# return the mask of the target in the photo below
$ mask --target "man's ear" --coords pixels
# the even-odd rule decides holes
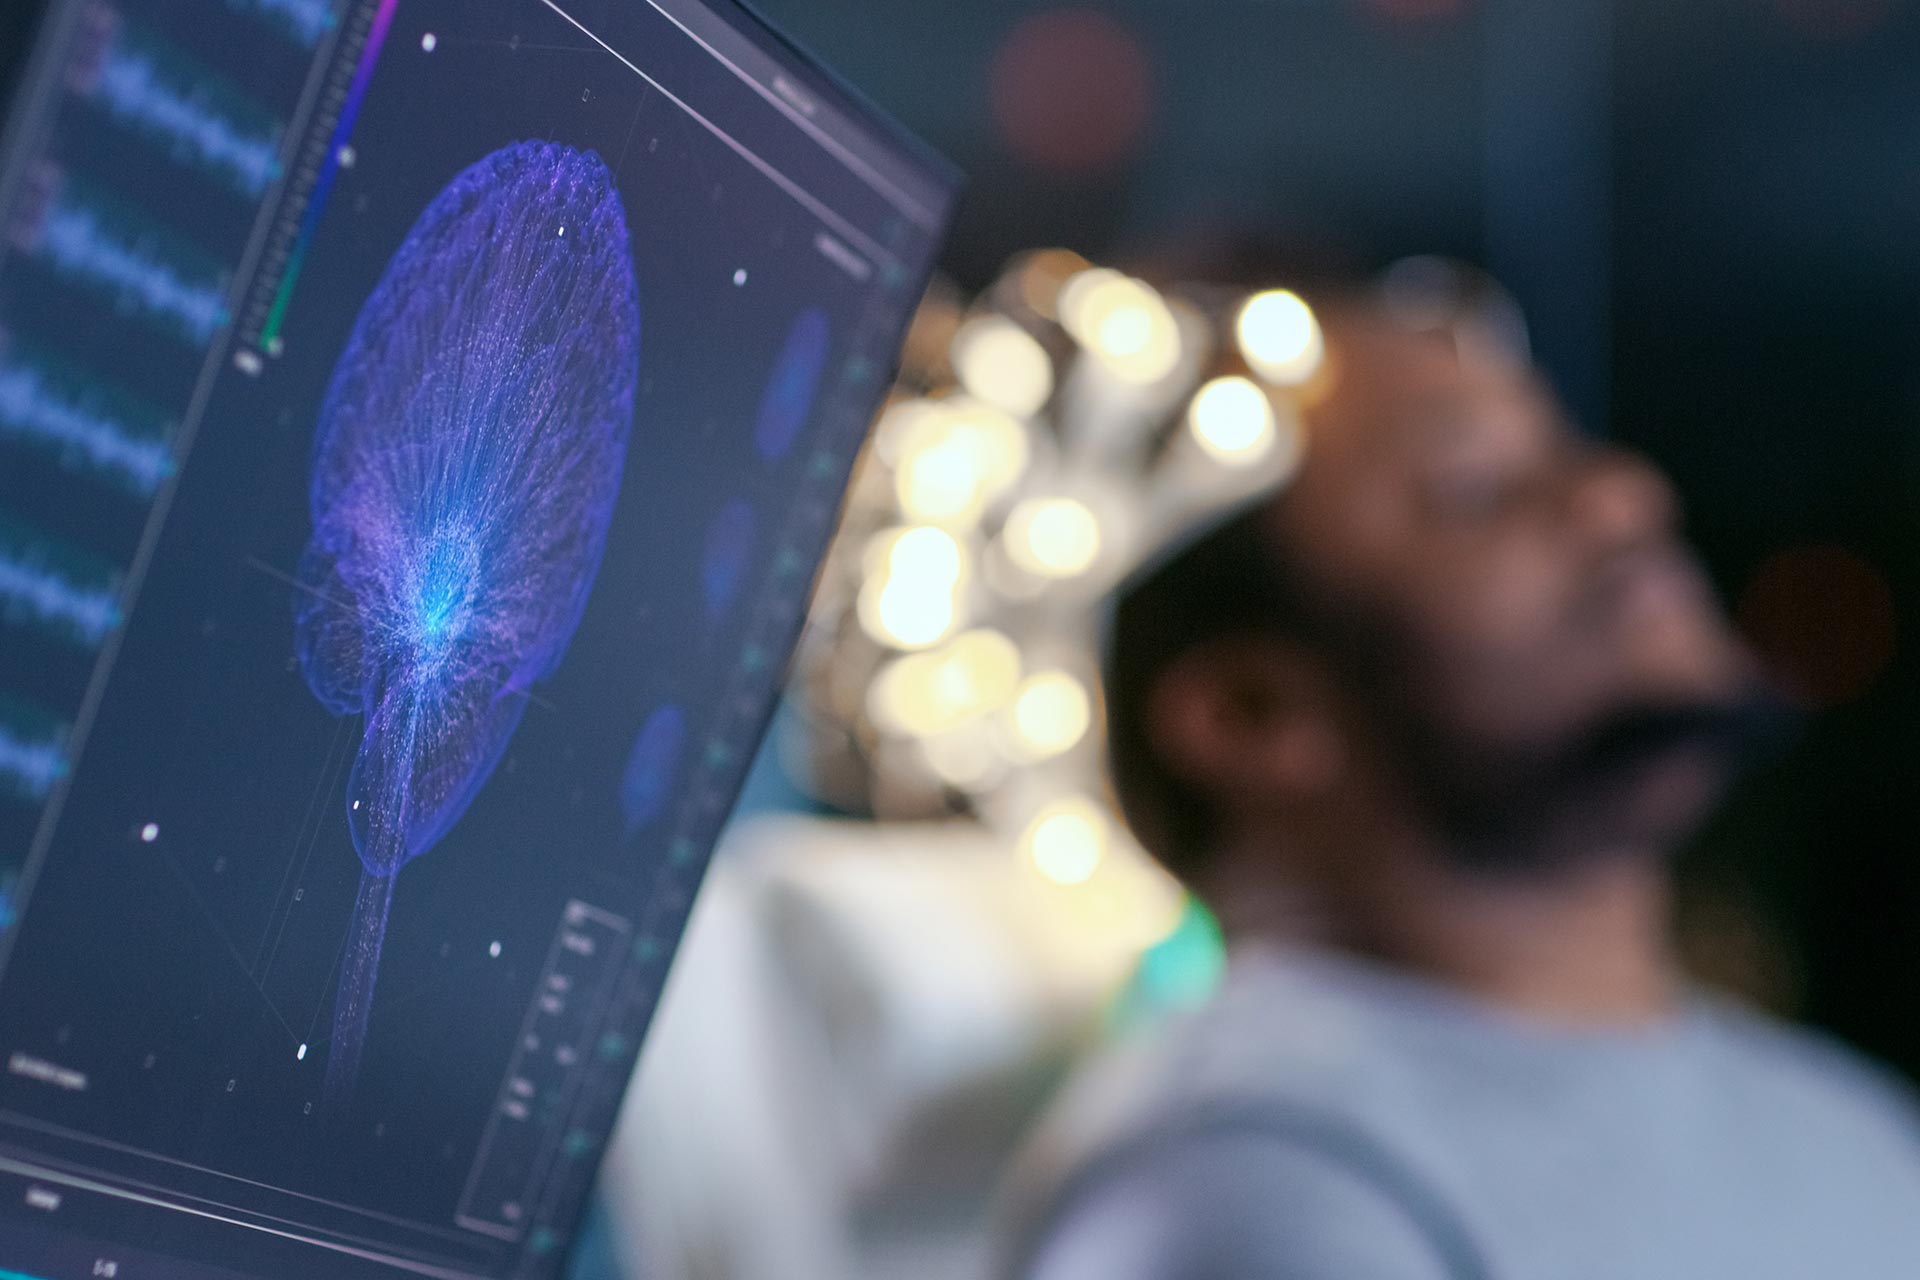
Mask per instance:
[[[1347,746],[1335,709],[1332,685],[1322,663],[1299,647],[1263,637],[1217,639],[1189,650],[1169,664],[1155,680],[1146,705],[1146,731],[1167,767],[1200,791],[1264,805],[1304,801],[1327,792],[1341,779],[1347,764]]]

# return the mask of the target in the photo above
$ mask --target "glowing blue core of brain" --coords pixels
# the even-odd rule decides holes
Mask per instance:
[[[461,173],[422,213],[363,307],[326,393],[314,447],[310,499],[313,532],[300,566],[296,613],[297,650],[308,685],[330,711],[364,716],[364,732],[345,797],[353,841],[368,875],[386,878],[434,845],[463,814],[500,759],[525,712],[530,688],[555,670],[578,624],[602,558],[626,453],[637,383],[640,310],[626,218],[611,172],[596,154],[555,144],[528,141],[498,150]]]

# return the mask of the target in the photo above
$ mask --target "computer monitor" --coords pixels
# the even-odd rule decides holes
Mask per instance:
[[[853,463],[944,228],[954,176],[729,0],[55,0],[41,23],[0,158],[0,1275],[65,1280],[544,1277],[559,1274],[701,872],[765,726]]]

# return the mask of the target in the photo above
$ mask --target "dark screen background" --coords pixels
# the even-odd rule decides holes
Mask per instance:
[[[774,694],[781,662],[758,656],[743,682],[741,660],[752,627],[775,617],[789,638],[838,493],[914,294],[904,283],[858,282],[810,247],[819,223],[640,78],[536,4],[415,0],[402,4],[286,320],[284,353],[256,378],[225,370],[204,416],[0,991],[5,1043],[87,1073],[84,1093],[0,1075],[0,1107],[43,1123],[273,1187],[449,1229],[540,968],[569,899],[639,921],[657,886],[669,840],[695,834],[704,853],[725,806],[677,807],[631,836],[620,803],[621,777],[641,722],[668,700],[686,709],[684,778],[700,763],[730,793]],[[607,552],[581,624],[556,674],[542,685],[496,772],[448,835],[398,875],[362,1074],[346,1114],[328,1117],[319,1104],[336,964],[360,875],[343,804],[360,721],[331,717],[311,695],[294,659],[291,576],[306,540],[309,455],[322,393],[359,308],[419,213],[458,172],[498,147],[530,137],[596,150],[616,173],[630,228],[641,301],[641,394]],[[791,452],[770,461],[754,446],[754,415],[794,316],[809,306],[827,312],[832,338],[817,406]],[[715,593],[705,551],[717,513],[750,509],[735,588]],[[101,1168],[147,1169],[146,1157],[96,1149]],[[832,205],[838,173],[794,173]],[[833,166],[817,152],[775,163]],[[155,190],[156,205],[195,193]]]

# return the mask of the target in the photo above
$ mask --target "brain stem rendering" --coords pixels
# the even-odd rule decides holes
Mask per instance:
[[[640,310],[626,218],[609,169],[594,153],[529,141],[497,150],[460,174],[423,211],[361,310],[323,401],[311,464],[311,536],[301,562],[294,609],[297,652],[310,690],[333,714],[362,716],[363,734],[345,794],[349,831],[363,867],[358,902],[342,958],[326,1070],[326,1096],[339,1100],[357,1077],[396,874],[455,825],[501,759],[526,710],[530,688],[555,670],[578,624],[602,557],[627,449],[638,373]]]

